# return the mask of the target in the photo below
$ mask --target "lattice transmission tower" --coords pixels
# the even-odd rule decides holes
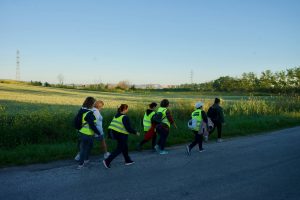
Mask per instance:
[[[17,50],[16,55],[16,80],[20,81],[20,55],[19,50]]]

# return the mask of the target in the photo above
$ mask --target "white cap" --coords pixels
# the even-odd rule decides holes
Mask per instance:
[[[198,102],[195,104],[195,108],[199,108],[203,106],[204,104],[202,102]]]

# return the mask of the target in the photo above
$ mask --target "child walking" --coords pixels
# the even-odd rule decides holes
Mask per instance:
[[[203,145],[202,147],[203,139],[203,133],[208,130],[207,125],[208,121],[206,113],[203,110],[203,105],[205,105],[201,102],[197,102],[195,105],[195,111],[191,114],[192,120],[196,121],[196,123],[195,127],[192,128],[192,131],[194,135],[194,141],[190,144],[186,146],[186,150],[188,155],[192,154],[191,153],[191,149],[198,144],[199,150],[199,152],[203,152],[204,150]]]

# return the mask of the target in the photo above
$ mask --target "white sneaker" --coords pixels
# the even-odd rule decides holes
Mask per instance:
[[[106,159],[110,156],[110,152],[106,152],[105,154],[104,152],[104,159]]]
[[[80,152],[78,152],[74,159],[75,161],[79,161],[80,159]]]
[[[84,165],[88,164],[90,161],[91,160],[84,160]]]
[[[80,170],[84,168],[84,164],[80,165],[78,165],[77,169]]]
[[[218,144],[219,143],[223,142],[223,139],[219,138],[217,140]]]

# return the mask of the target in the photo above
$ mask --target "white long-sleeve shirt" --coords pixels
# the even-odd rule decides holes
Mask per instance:
[[[103,123],[103,118],[100,112],[97,108],[93,108],[92,110],[94,114],[94,115],[96,118],[96,127],[99,131],[101,134],[102,135],[104,135],[103,126],[102,127]]]

